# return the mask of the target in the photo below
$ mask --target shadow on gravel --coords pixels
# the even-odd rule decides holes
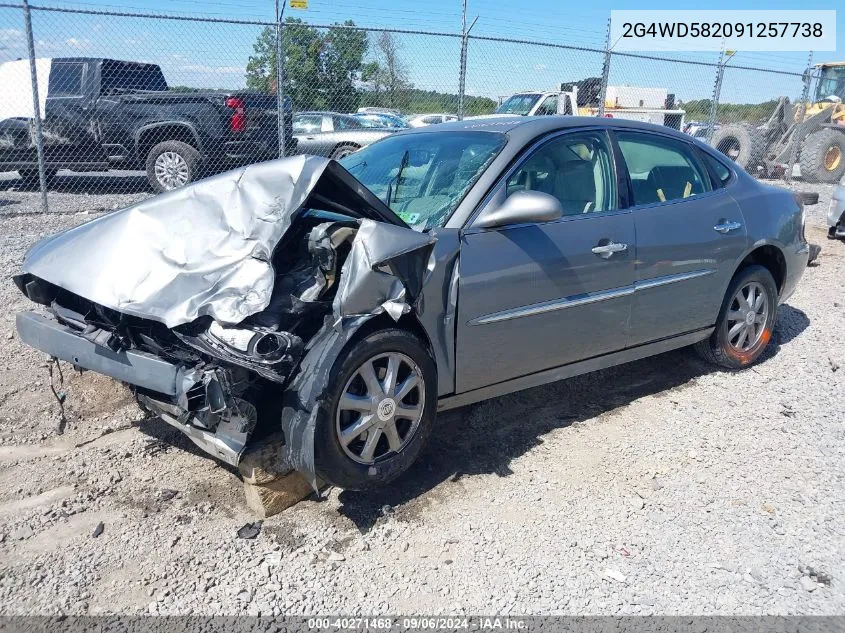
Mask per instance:
[[[700,376],[719,370],[702,360],[688,348],[664,354],[501,397],[438,415],[428,446],[413,466],[393,484],[370,492],[342,491],[339,496],[340,513],[353,521],[362,533],[368,532],[385,512],[393,512],[401,520],[413,520],[434,497],[425,495],[441,483],[475,475],[493,474],[503,477],[511,475],[510,462],[542,443],[544,435],[556,429],[566,429],[626,406],[637,399],[651,395],[670,397],[673,391],[691,387]],[[235,469],[213,459],[196,446],[183,434],[158,418],[148,418],[139,424],[140,431],[150,437],[149,451],[167,451],[175,448],[208,459],[210,469],[214,462],[236,474]],[[779,308],[775,339],[760,362],[764,363],[777,354],[781,346],[790,343],[811,324],[805,313],[786,304]]]
[[[718,370],[701,359],[689,348],[668,353],[509,395],[441,414],[437,418],[429,444],[415,464],[392,485],[369,492],[342,491],[339,496],[341,504],[340,512],[354,522],[361,532],[367,532],[386,511],[394,512],[397,518],[411,520],[423,509],[428,500],[422,496],[444,481],[457,481],[466,476],[492,474],[504,477],[512,474],[509,463],[543,442],[543,436],[555,429],[564,429],[595,418],[648,395],[670,396],[672,391],[692,386],[699,377]],[[776,345],[770,347],[762,362],[776,355],[780,346],[793,340],[811,323],[802,311],[784,304],[779,310],[776,330],[779,334]]]
[[[115,173],[106,172],[101,174],[59,174],[50,179],[48,187],[48,193],[69,193],[99,195],[119,194],[152,193],[146,176],[127,173]],[[15,190],[22,192],[39,192],[39,186],[25,186],[21,180],[12,181]]]

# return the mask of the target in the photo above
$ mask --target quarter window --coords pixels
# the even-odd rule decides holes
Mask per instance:
[[[705,151],[699,150],[699,154],[715,176],[717,183],[716,187],[719,188],[724,187],[729,181],[732,175],[730,170],[720,161]]]
[[[617,136],[622,155],[627,166],[633,189],[634,205],[651,204],[689,198],[711,190],[710,180],[703,167],[696,159],[691,149],[683,142],[662,136],[618,131]]]
[[[305,134],[319,133],[321,131],[322,121],[322,116],[318,115],[297,115],[293,121],[293,129],[294,133]]]
[[[84,70],[84,64],[80,63],[55,63],[51,66],[49,78],[48,96],[53,97],[74,97],[83,95],[82,83]]]
[[[546,143],[525,161],[507,180],[507,194],[522,190],[540,191],[555,196],[561,203],[564,215],[575,215],[608,211],[617,208],[617,195],[610,151],[605,133],[569,133]]]

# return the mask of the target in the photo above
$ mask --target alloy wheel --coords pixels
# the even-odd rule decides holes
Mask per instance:
[[[422,372],[415,362],[406,355],[396,352],[390,352],[372,357],[359,366],[344,386],[336,411],[336,432],[340,445],[347,456],[355,462],[368,465],[391,453],[399,453],[408,445],[419,427],[424,408],[425,386]]]
[[[738,289],[731,302],[727,317],[728,334],[727,339],[731,347],[741,352],[746,352],[754,348],[761,340],[766,327],[770,309],[769,300],[764,288],[761,284],[755,281],[750,281]]]
[[[170,190],[175,189],[184,185],[189,181],[189,168],[187,163],[183,157],[176,152],[170,151],[166,151],[157,156],[155,162],[155,177],[165,190]]]

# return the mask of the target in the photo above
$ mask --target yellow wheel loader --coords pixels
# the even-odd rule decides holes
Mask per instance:
[[[845,90],[845,62],[817,63],[818,77],[814,99],[805,106],[803,118],[800,102],[792,106],[788,98],[781,97],[772,115],[766,123],[758,127],[736,124],[723,126],[712,135],[711,144],[739,164],[751,174],[774,177],[786,169],[795,150],[803,179],[808,182],[837,183],[845,174]]]

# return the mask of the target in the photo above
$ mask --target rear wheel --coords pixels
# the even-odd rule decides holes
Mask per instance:
[[[337,359],[332,370],[328,398],[318,413],[315,441],[315,463],[318,476],[333,485],[347,489],[363,489],[385,484],[397,477],[413,463],[429,437],[435,416],[437,395],[435,364],[419,340],[405,330],[389,329],[370,334],[356,343]]]
[[[707,339],[697,344],[696,349],[704,359],[729,369],[739,369],[750,366],[758,359],[770,341],[775,324],[778,298],[777,286],[769,270],[760,265],[751,265],[740,270],[733,278],[725,296],[713,334]]]
[[[181,141],[165,141],[155,145],[147,155],[146,164],[147,178],[155,193],[160,193],[178,188],[192,182],[197,178],[199,163],[199,153],[195,148]]]
[[[341,145],[334,150],[331,155],[331,158],[335,160],[339,160],[360,149],[360,147],[353,145]]]
[[[801,149],[800,160],[801,176],[806,182],[837,183],[845,174],[845,132],[830,128],[823,128],[807,136]]]

